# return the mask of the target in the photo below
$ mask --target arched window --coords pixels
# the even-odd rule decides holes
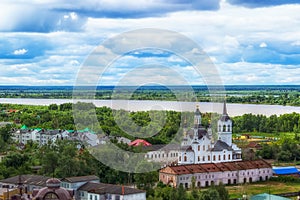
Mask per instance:
[[[218,158],[219,162],[221,159],[221,155],[219,155]]]
[[[198,162],[200,162],[200,156],[198,156]]]
[[[58,195],[53,192],[48,192],[48,194],[47,192],[43,198],[43,200],[59,200],[59,197],[57,196]]]
[[[213,159],[214,162],[216,160],[216,156],[214,154]]]
[[[184,156],[184,162],[187,162],[187,156]]]
[[[230,127],[231,128],[229,124],[227,127],[227,131],[230,132],[231,131]]]
[[[226,125],[223,125],[223,132],[226,132]]]
[[[230,153],[228,156],[228,160],[232,159],[231,158]]]
[[[210,156],[208,154],[208,161],[210,161]]]
[[[205,161],[205,156],[203,156],[203,161]]]
[[[181,163],[181,156],[179,156],[179,160]]]
[[[223,156],[223,160],[226,160],[226,155],[224,154]]]
[[[198,145],[198,151],[200,151],[200,145]]]

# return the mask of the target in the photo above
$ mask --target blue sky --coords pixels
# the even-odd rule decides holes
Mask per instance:
[[[85,61],[98,45],[110,38],[124,32],[142,28],[162,28],[178,32],[197,42],[215,65],[224,84],[300,84],[300,0],[200,0],[194,1],[172,0],[140,0],[138,4],[131,0],[76,0],[72,1],[64,0],[2,0],[0,4],[1,8],[0,19],[0,85],[74,85],[80,67],[85,66]],[[103,76],[101,84],[110,85],[118,84],[121,79],[125,79],[127,84],[142,83],[141,80],[147,80],[161,84],[182,84],[182,79],[175,77],[181,74],[187,84],[205,84],[205,80],[196,72],[192,66],[181,57],[165,51],[134,51],[123,56],[114,62]],[[145,66],[142,70],[132,71],[136,66]],[[170,68],[174,69],[177,73],[170,73]],[[133,77],[128,79],[129,71]],[[154,63],[152,69],[150,63]]]

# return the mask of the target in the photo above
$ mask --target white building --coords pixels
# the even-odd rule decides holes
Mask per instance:
[[[17,130],[13,130],[12,135],[12,139],[20,143],[21,144],[26,144],[30,141],[36,142],[40,145],[44,145],[50,142],[53,143],[57,141],[58,140],[75,140],[80,142],[88,146],[95,146],[99,144],[100,143],[97,134],[96,134],[89,129],[87,128],[83,130],[76,131],[60,130],[49,130],[37,128],[35,129],[30,129],[25,126],[21,127],[23,128]]]
[[[26,127],[25,129],[24,125],[22,128],[12,133],[12,139],[13,139],[18,142],[23,144],[27,144],[30,140],[31,141],[35,142],[41,145],[47,144],[49,142],[54,142],[59,139],[65,139],[69,137],[69,132],[66,130],[47,130],[38,128],[34,129],[29,129]]]
[[[94,183],[88,182],[79,188],[78,191],[80,195],[80,199],[83,200],[146,200],[146,192],[144,191],[128,187],[121,186],[117,185],[106,184],[100,183]]]
[[[194,179],[196,187],[207,187],[213,185],[217,185],[221,183],[230,185],[231,184],[239,184],[250,183],[260,181],[265,181],[269,179],[273,175],[272,166],[264,160],[257,160],[253,161],[239,161],[216,163],[188,164],[186,165],[168,166],[161,169],[159,173],[159,180],[166,184],[177,187],[181,184],[186,188],[190,188]]]
[[[89,175],[91,176],[84,176],[70,177],[61,179],[61,187],[63,187],[70,190],[74,190],[74,195],[76,200],[81,199],[80,194],[80,192],[78,192],[78,189],[83,185],[89,182],[92,183],[99,183],[100,181],[99,177],[98,177],[94,175]]]
[[[210,127],[206,129],[202,124],[201,121],[202,120],[201,113],[198,106],[195,112],[194,119],[194,127],[188,131],[186,126],[184,126],[183,131],[184,136],[181,145],[181,149],[178,156],[178,164],[181,165],[187,164],[210,163],[230,162],[237,161],[241,161],[241,149],[237,147],[237,145],[232,143],[232,122],[230,118],[227,113],[226,104],[224,101],[223,111],[222,115],[218,121],[218,127],[217,138],[215,139],[213,135],[212,130]]]

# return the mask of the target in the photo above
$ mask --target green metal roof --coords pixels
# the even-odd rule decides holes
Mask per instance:
[[[290,200],[290,199],[283,197],[275,195],[265,193],[261,194],[255,195],[250,198],[250,200]]]
[[[27,129],[29,128],[25,125],[24,125],[20,128],[23,130]]]

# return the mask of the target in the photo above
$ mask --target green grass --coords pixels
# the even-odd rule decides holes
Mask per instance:
[[[300,191],[300,184],[298,183],[285,183],[269,181],[267,182],[263,182],[257,183],[247,184],[232,186],[228,186],[225,188],[229,191],[230,197],[231,198],[241,198],[243,194],[252,195],[263,193],[278,194],[283,193],[296,192]]]

